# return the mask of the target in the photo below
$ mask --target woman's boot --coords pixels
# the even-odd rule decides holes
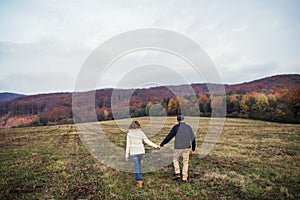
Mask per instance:
[[[143,181],[139,180],[141,181],[137,181],[137,187],[139,188],[143,188]]]

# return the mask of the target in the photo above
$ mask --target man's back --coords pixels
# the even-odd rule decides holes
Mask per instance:
[[[175,139],[174,148],[177,149],[181,149],[190,148],[190,145],[191,143],[195,138],[194,134],[191,127],[187,124],[183,122],[181,122],[174,126],[175,129],[177,129]]]

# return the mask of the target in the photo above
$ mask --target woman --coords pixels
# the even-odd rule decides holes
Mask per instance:
[[[142,170],[142,166],[141,162],[145,153],[144,144],[143,146],[143,141],[149,145],[159,150],[161,148],[160,147],[149,140],[141,129],[141,127],[138,121],[133,121],[130,125],[129,130],[127,134],[126,151],[126,161],[129,161],[129,154],[134,165],[134,167],[136,174],[137,185],[138,189],[143,187],[142,174],[141,176]]]

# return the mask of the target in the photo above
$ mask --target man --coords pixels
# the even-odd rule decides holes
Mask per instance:
[[[195,136],[192,129],[189,125],[184,122],[184,116],[182,115],[178,115],[177,118],[178,124],[177,124],[172,128],[170,132],[161,143],[159,147],[163,147],[166,144],[175,136],[174,148],[173,161],[175,174],[174,176],[174,180],[177,180],[181,178],[180,174],[179,159],[181,156],[183,159],[182,178],[183,182],[188,183],[188,166],[190,150],[191,145],[192,143],[192,154],[195,154],[196,143]]]

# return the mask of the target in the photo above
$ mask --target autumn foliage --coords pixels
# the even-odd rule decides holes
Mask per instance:
[[[185,94],[185,85],[180,86],[160,87],[145,89],[139,89],[132,91],[129,101],[123,98],[129,90],[119,90],[116,97],[118,101],[118,105],[115,109],[118,114],[118,118],[127,117],[128,112],[131,117],[138,117],[152,115],[162,116],[163,115],[173,116],[182,113],[192,116],[198,116],[209,117],[214,113],[218,116],[219,108],[226,107],[226,117],[233,117],[246,118],[289,123],[300,123],[300,75],[282,75],[237,85],[225,85],[226,90],[226,94],[214,94],[213,96],[209,93],[205,84],[193,84],[192,86],[196,95],[189,95]],[[72,123],[72,93],[55,93],[53,94],[48,94],[25,96],[9,101],[0,103],[0,120],[15,116],[21,116],[32,115],[39,116],[39,122],[31,125],[44,125],[64,123]],[[113,89],[103,89],[95,91],[95,105],[89,109],[94,109],[97,120],[101,121],[114,119],[111,106]],[[172,91],[176,91],[176,96]]]

